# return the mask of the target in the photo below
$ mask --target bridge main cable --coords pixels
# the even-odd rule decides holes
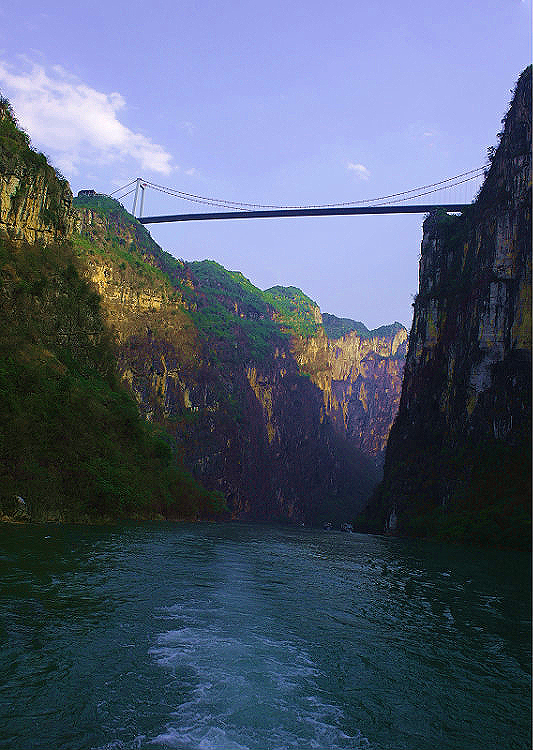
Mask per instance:
[[[225,212],[193,213],[143,217],[138,219],[139,223],[146,224],[209,220],[295,217],[355,215],[398,214],[429,213],[437,209],[441,209],[447,212],[463,212],[470,204],[424,204],[422,205],[405,205],[401,206],[395,205],[339,207],[331,208],[308,208],[292,209],[229,211]]]

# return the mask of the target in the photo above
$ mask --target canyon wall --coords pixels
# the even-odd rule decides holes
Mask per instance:
[[[0,151],[0,235],[16,241],[39,242],[49,243],[65,237],[71,232],[71,210],[72,194],[68,182],[48,164],[45,156],[30,149],[28,136],[18,128],[9,103],[4,99],[0,99],[0,135],[2,139],[2,147]]]
[[[29,364],[42,389],[53,392],[50,368],[82,390],[88,386],[87,415],[102,410],[102,424],[115,420],[111,439],[104,432],[89,439],[98,456],[87,459],[81,432],[70,436],[78,465],[87,469],[85,512],[116,513],[211,513],[225,497],[228,517],[312,523],[350,520],[364,505],[379,477],[381,456],[397,406],[407,331],[398,325],[372,333],[348,320],[348,329],[328,333],[317,305],[295,287],[259,290],[238,272],[228,271],[212,261],[185,263],[162,251],[146,230],[117,201],[92,192],[73,199],[67,182],[30,146],[28,137],[17,126],[9,104],[3,99],[0,105],[0,239],[2,243],[0,308],[5,330],[2,346],[17,353],[12,366],[25,377]],[[145,423],[154,427],[156,444],[137,427],[130,451],[132,456],[155,450],[154,466],[169,459],[157,436],[170,445],[180,475],[165,474],[179,489],[181,500],[176,504],[161,487],[145,503],[131,495],[131,478],[119,476],[118,463],[100,452],[106,442],[115,459],[126,446],[115,425],[132,418],[125,400],[120,419],[108,411],[126,395],[106,395],[108,387],[115,393],[109,358],[110,350],[116,370]],[[31,414],[46,428],[32,395],[25,415],[23,399],[19,405],[27,446],[6,471],[15,494],[32,493],[41,517],[75,517],[81,506],[73,497],[70,513],[62,510],[74,479],[73,470],[57,460],[58,471],[27,469],[28,455],[46,453],[45,469],[60,448],[60,440],[52,448],[38,430],[30,430]],[[70,399],[57,402],[50,396],[51,423],[71,424]],[[56,488],[47,492],[44,478],[38,491],[31,475],[57,476]],[[182,498],[185,486],[196,499],[188,505]],[[188,480],[187,468],[209,493]],[[87,279],[96,295],[78,277]],[[16,434],[7,436],[16,445]]]
[[[359,522],[360,528],[419,534],[438,534],[449,538],[525,546],[530,544],[531,440],[531,66],[520,76],[487,177],[474,204],[459,217],[436,212],[424,221],[419,280],[419,292],[415,302],[400,406],[387,449],[384,479]]]
[[[296,340],[293,346],[297,361],[302,371],[309,374],[313,383],[319,387],[323,395],[322,413],[330,418],[339,433],[345,436],[366,455],[370,456],[381,466],[390,430],[399,405],[408,334],[404,327],[397,323],[381,333],[370,332],[366,335],[351,331],[338,338],[330,339],[324,331],[320,331],[312,338]]]
[[[118,203],[99,196],[74,200],[76,211],[74,243],[101,298],[108,323],[116,335],[119,372],[135,395],[142,414],[172,434],[188,466],[205,485],[220,490],[227,499],[232,517],[288,520],[310,523],[350,518],[364,504],[379,475],[379,461],[398,402],[407,333],[399,324],[381,335],[362,337],[353,331],[333,341],[326,336],[319,308],[298,289],[278,287],[263,293],[237,272],[230,272],[213,262],[186,264],[163,252]]]

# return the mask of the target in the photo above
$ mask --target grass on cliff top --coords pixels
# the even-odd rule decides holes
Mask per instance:
[[[136,252],[154,260],[158,268],[168,276],[172,281],[181,282],[184,277],[184,262],[175,258],[160,247],[151,236],[149,232],[133,215],[128,212],[120,202],[103,194],[97,194],[93,196],[78,196],[73,199],[73,207],[78,209],[87,208],[108,219],[110,228],[114,226],[116,235],[126,227],[132,236],[132,243]]]
[[[23,165],[30,175],[35,175],[38,171],[43,170],[55,179],[65,184],[66,180],[54,169],[48,163],[45,155],[32,149],[30,145],[30,138],[19,126],[11,106],[8,100],[0,96],[0,171],[4,174],[12,172],[19,165]]]
[[[109,218],[114,218],[117,222],[130,227],[137,232],[139,237],[142,237],[146,246],[160,249],[143,225],[139,223],[135,217],[129,213],[119,201],[104,194],[97,193],[94,195],[79,195],[73,199],[73,207],[90,209],[96,213]]]
[[[223,360],[264,362],[272,353],[275,346],[287,340],[277,323],[271,319],[271,311],[263,293],[239,272],[229,271],[214,261],[188,262],[187,267],[191,273],[193,287],[182,286],[181,293],[190,306],[191,314],[198,329],[204,333],[217,355]]]
[[[139,286],[149,285],[157,282],[169,288],[182,282],[184,275],[184,264],[162,250],[143,225],[138,222],[118,201],[103,194],[97,194],[93,196],[79,196],[73,199],[73,208],[78,209],[88,209],[107,219],[107,233],[102,236],[89,228],[81,234],[76,234],[73,239],[74,245],[79,254],[106,256],[115,262],[121,270],[129,269],[139,276]]]
[[[97,194],[93,196],[80,196],[74,199],[75,209],[87,208],[106,219],[107,231],[106,236],[99,236],[97,230],[90,227],[82,234],[76,235],[73,240],[76,251],[81,255],[95,255],[108,258],[124,272],[129,272],[129,282],[132,282],[131,273],[137,276],[137,286],[141,287],[156,283],[168,285],[184,303],[197,328],[204,334],[210,351],[209,359],[214,365],[218,360],[264,361],[272,352],[275,344],[282,336],[279,326],[271,320],[272,312],[262,292],[251,284],[241,273],[229,271],[214,261],[191,262],[186,264],[161,250],[143,226],[117,201],[104,195]]]
[[[137,249],[134,242],[129,243],[111,233],[101,240],[90,238],[81,234],[73,234],[72,241],[74,250],[79,257],[96,257],[114,264],[121,272],[127,274],[129,283],[135,288],[141,289],[146,287],[153,288],[158,288],[162,287],[167,290],[169,297],[172,293],[172,286],[166,274],[158,268],[147,262]]]
[[[315,318],[315,312],[318,308],[317,304],[298,288],[293,286],[286,287],[282,286],[274,286],[264,291],[265,298],[275,310],[275,318],[286,331],[304,337],[310,337],[316,335],[320,327]]]
[[[67,519],[138,517],[192,517],[215,512],[224,505],[220,495],[206,491],[178,461],[166,435],[141,419],[135,402],[116,377],[111,341],[102,321],[99,298],[78,272],[76,259],[69,245],[16,247],[4,241],[0,242],[0,275],[3,293],[0,299],[0,511],[10,513],[14,496],[20,495],[29,503],[34,520],[56,514]]]

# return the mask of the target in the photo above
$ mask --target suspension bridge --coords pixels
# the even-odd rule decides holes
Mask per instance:
[[[315,205],[268,205],[255,203],[232,201],[189,193],[138,178],[110,193],[120,201],[134,193],[132,212],[134,217],[139,204],[138,221],[143,224],[209,220],[267,218],[344,215],[354,215],[428,213],[439,208],[448,212],[462,212],[471,204],[465,201],[468,191],[472,200],[484,177],[488,165],[484,165],[438,182],[375,198],[349,202]],[[199,205],[225,209],[218,211],[185,213],[147,216],[143,216],[145,193],[147,189],[155,191],[180,200]],[[409,203],[427,196],[437,194],[446,198],[443,202],[429,203]],[[451,195],[457,196],[457,190],[462,191],[463,202],[449,200]]]

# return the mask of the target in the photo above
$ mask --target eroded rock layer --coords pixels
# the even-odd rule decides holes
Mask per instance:
[[[71,233],[71,210],[72,194],[68,182],[62,177],[48,164],[45,156],[30,149],[28,136],[18,128],[9,104],[5,99],[0,99],[0,133],[2,137],[0,152],[0,235],[12,240],[33,243],[39,241],[46,244],[63,238]]]

